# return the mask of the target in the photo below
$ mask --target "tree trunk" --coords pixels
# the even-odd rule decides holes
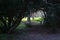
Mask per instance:
[[[3,24],[4,25],[0,27],[1,31],[4,33],[10,33],[12,31],[20,24],[22,17],[16,17],[16,20],[14,22],[13,18],[15,17],[11,17],[9,16],[7,20],[7,17],[3,16],[1,16],[0,19]],[[3,19],[3,17],[4,17],[4,18]],[[8,21],[8,22],[7,23],[7,21]]]
[[[30,23],[31,22],[30,19],[30,15],[28,15],[27,21]]]
[[[10,33],[14,31],[14,29],[18,28],[17,27],[20,23],[22,18],[20,17],[18,17],[14,24],[8,31],[8,33]]]

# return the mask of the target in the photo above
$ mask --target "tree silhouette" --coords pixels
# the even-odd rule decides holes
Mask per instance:
[[[59,12],[59,7],[58,6],[60,6],[58,5],[59,2],[58,2],[59,0],[58,1],[56,0],[56,1],[51,1],[52,3],[49,4],[49,2],[48,1],[50,1],[50,0],[0,0],[0,19],[3,24],[2,28],[0,28],[4,32],[10,33],[12,30],[14,30],[19,24],[21,22],[21,20],[23,17],[27,16],[28,14],[30,14],[30,9],[32,11],[34,10],[34,11],[37,11],[40,10],[40,9],[44,11],[46,11],[46,14],[45,14],[45,24],[47,24],[49,26],[49,25],[52,25],[52,26],[55,25],[57,23],[59,24],[60,21],[59,21],[59,18],[58,18],[60,14],[59,14],[60,12]],[[56,3],[56,5],[53,4]],[[41,8],[44,8],[44,9],[41,9]],[[56,19],[58,19],[58,21]],[[57,1],[57,2],[56,2]],[[54,22],[55,21],[55,22]],[[58,22],[59,21],[59,22]],[[53,28],[54,28],[54,27]]]

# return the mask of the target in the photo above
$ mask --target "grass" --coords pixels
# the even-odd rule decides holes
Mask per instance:
[[[42,18],[38,17],[34,17],[34,21],[32,18],[30,18],[31,22],[35,21],[33,22],[39,22],[45,20]],[[26,24],[25,24],[21,22],[20,25],[19,24],[17,28],[23,29],[27,27]],[[21,20],[24,22],[28,21],[27,20],[27,17],[26,17]]]
[[[34,17],[34,20],[33,19],[33,18],[30,18],[31,21],[33,21],[39,22],[45,20],[42,18],[38,17]],[[26,17],[22,19],[23,22],[27,21],[27,17]]]
[[[27,27],[24,23],[21,22],[19,26],[18,24],[17,30],[18,28],[23,29]]]
[[[45,20],[42,18],[38,17],[34,17],[34,21],[32,17],[30,18],[31,22],[39,22]],[[27,27],[25,24],[21,22],[18,26],[17,28],[19,28],[23,29]],[[24,22],[28,21],[27,20],[27,17],[25,17],[21,20]],[[4,25],[3,24],[0,20],[0,26]]]
[[[0,34],[0,40],[5,40],[9,39],[13,40],[15,36],[14,34],[9,35],[5,34]],[[35,17],[34,16],[34,20],[31,18],[30,17],[31,21],[37,21],[35,22],[43,21],[43,18]],[[18,28],[23,29],[27,27],[24,23],[23,23],[21,22],[18,26],[17,29],[20,29]],[[22,22],[27,21],[27,17],[26,17],[21,20],[24,21]],[[0,20],[0,26],[3,24]]]

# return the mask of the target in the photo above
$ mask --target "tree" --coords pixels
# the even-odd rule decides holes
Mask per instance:
[[[53,26],[53,28],[55,28],[54,25],[57,24],[58,25],[60,22],[59,20],[60,20],[59,18],[60,17],[60,14],[59,15],[60,11],[59,11],[59,5],[58,4],[60,2],[59,0],[58,1],[51,1],[51,0],[48,0],[48,1],[51,1],[50,4],[49,3],[47,3],[47,0],[0,0],[0,20],[3,24],[2,28],[0,28],[4,32],[10,33],[11,31],[15,29],[19,24],[21,22],[21,20],[24,17],[27,16],[28,14],[30,14],[29,10],[33,11],[34,10],[36,11],[40,10],[41,8],[44,8],[44,11],[46,11],[46,14],[45,14],[45,25],[47,24],[49,26],[50,25],[50,26]],[[53,3],[56,3],[56,5],[53,4]],[[56,19],[58,19],[58,21]],[[56,21],[56,22],[53,22]],[[59,2],[58,2],[59,1]]]
[[[46,3],[45,9],[46,7],[46,12],[45,23],[46,27],[51,28],[52,28],[53,33],[54,32],[58,29],[55,28],[58,28],[60,23],[60,19],[58,18],[60,17],[59,14],[60,16],[59,12],[60,14],[59,9],[60,9],[58,4],[60,4],[55,1],[50,2],[52,0],[48,0],[50,1]],[[54,3],[55,3],[55,4],[54,5]]]
[[[9,33],[17,27],[21,21],[21,20],[23,17],[28,15],[29,13],[30,15],[29,10],[33,10],[36,9],[37,11],[40,7],[44,7],[43,6],[42,2],[43,4],[43,0],[0,0],[0,19],[3,24],[4,24],[2,28],[0,29],[4,32]]]

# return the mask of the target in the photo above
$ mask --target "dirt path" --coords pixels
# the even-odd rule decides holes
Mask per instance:
[[[60,40],[60,34],[45,34],[47,33],[43,34],[36,32],[31,32],[33,33],[29,33],[19,34],[13,34],[9,35],[7,34],[6,33],[5,38],[1,38],[1,34],[0,36],[0,40],[6,40],[4,39],[9,40]]]
[[[28,31],[18,31],[17,33],[9,34],[0,34],[0,40],[60,40],[60,33],[52,34],[53,33],[49,34],[47,32],[41,33],[43,32],[32,31],[26,32]]]
[[[0,34],[0,40],[60,40],[60,33],[55,33],[57,34],[52,33],[48,33],[48,29],[47,32],[45,28],[42,28],[42,24],[40,27],[38,25],[37,28],[35,24],[35,26],[31,28],[27,28],[23,30],[18,29],[17,31],[11,34]]]

